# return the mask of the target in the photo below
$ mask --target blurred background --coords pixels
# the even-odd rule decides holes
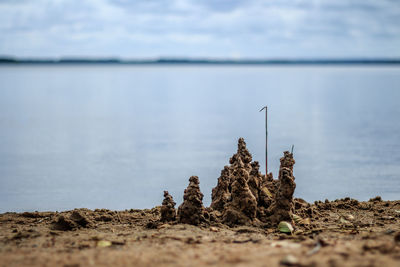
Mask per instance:
[[[294,144],[296,188],[295,196],[309,201],[340,198],[347,196],[361,200],[380,195],[385,199],[399,199],[400,177],[400,48],[400,3],[394,0],[278,1],[197,1],[59,0],[16,1],[0,0],[0,211],[64,210],[82,207],[118,209],[149,208],[161,203],[163,190],[168,190],[179,205],[190,175],[199,175],[205,206],[210,204],[211,189],[215,186],[221,170],[235,151],[238,137],[244,137],[254,160],[258,160],[265,173],[265,143],[264,114],[257,111],[267,104],[269,108],[269,169],[276,178],[282,153]],[[321,64],[318,60],[337,60],[334,64]],[[247,60],[263,61],[259,64],[240,64]],[[284,60],[286,64],[272,64],[269,60]],[[228,61],[234,60],[236,64],[215,64]],[[172,63],[176,59],[189,62]],[[76,60],[66,64],[63,59]],[[309,63],[298,64],[298,59]],[[96,62],[104,59],[114,62]]]
[[[268,58],[353,57],[400,57],[400,29],[399,24],[400,4],[395,0],[338,0],[334,1],[310,0],[278,0],[270,1],[248,0],[135,0],[46,0],[26,1],[1,0],[0,5],[0,54],[27,57],[62,57],[67,56],[100,57],[133,57],[137,58],[160,57]]]

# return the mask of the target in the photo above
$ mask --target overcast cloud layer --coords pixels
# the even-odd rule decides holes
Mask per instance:
[[[48,0],[0,0],[0,54],[24,57],[47,57],[78,56],[140,58],[167,56],[173,57],[264,58],[359,57],[400,57],[400,1],[396,0],[289,0],[269,1],[247,0],[71,0],[52,1]]]

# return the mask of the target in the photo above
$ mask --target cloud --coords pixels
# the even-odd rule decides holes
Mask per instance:
[[[384,0],[377,1],[367,0],[362,1],[350,0],[323,1],[317,0],[281,0],[277,1],[239,0],[188,0],[138,0],[134,1],[122,0],[60,0],[56,1],[44,0],[35,1],[0,1],[0,54],[8,54],[20,56],[119,56],[124,57],[195,56],[229,57],[233,55],[245,57],[356,57],[400,56],[400,26],[400,6],[396,1]]]

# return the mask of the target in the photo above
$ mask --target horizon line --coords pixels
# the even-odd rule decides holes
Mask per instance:
[[[148,64],[201,64],[224,65],[273,65],[286,64],[309,65],[340,64],[386,64],[395,65],[400,64],[400,58],[394,58],[378,57],[374,58],[352,57],[334,58],[330,57],[324,58],[243,58],[239,59],[233,58],[191,57],[167,57],[145,58],[136,58],[132,59],[115,57],[54,57],[20,58],[6,55],[2,56],[0,54],[0,64],[119,64],[123,65]]]

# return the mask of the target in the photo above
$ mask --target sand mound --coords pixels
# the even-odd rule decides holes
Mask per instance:
[[[74,230],[80,228],[90,228],[94,226],[94,224],[91,219],[90,219],[85,215],[83,211],[75,210],[69,215],[71,216],[67,217],[63,215],[61,215],[53,221],[53,229],[56,230],[60,230],[65,231]]]

